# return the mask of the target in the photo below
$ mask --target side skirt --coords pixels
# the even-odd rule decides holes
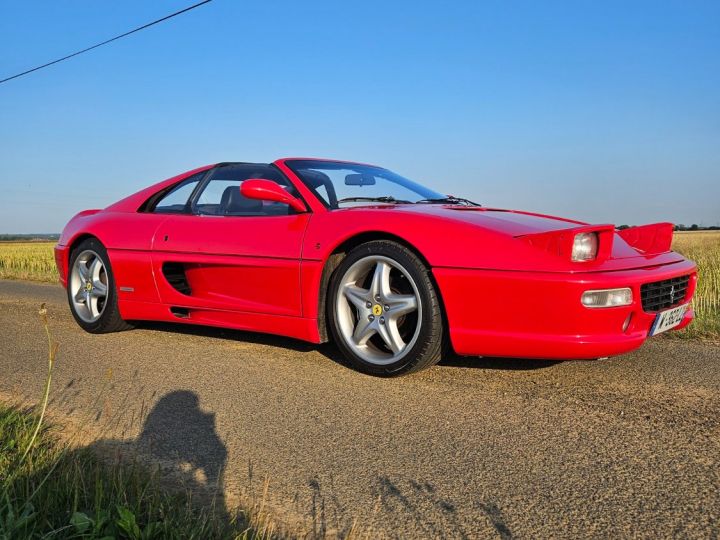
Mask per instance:
[[[129,321],[136,320],[158,321],[200,325],[279,335],[298,339],[318,344],[321,340],[318,329],[318,323],[317,319],[255,313],[202,309],[185,306],[179,306],[164,304],[122,300],[120,304],[120,311],[122,318]]]

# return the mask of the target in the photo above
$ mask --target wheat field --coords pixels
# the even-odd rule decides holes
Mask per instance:
[[[693,260],[697,263],[699,275],[698,286],[693,302],[693,306],[696,312],[697,320],[684,332],[676,333],[681,336],[687,336],[704,335],[720,339],[720,231],[698,231],[696,232],[676,232],[673,241],[673,249]]]
[[[672,248],[698,263],[699,279],[698,287],[693,303],[698,319],[685,331],[674,334],[689,337],[702,336],[720,338],[720,231],[700,231],[696,232],[675,232]],[[0,242],[0,279],[18,279],[47,282],[57,282],[58,278],[53,252],[53,242]]]
[[[53,250],[54,242],[0,242],[0,279],[17,279],[47,282],[58,282],[58,275],[55,263]]]

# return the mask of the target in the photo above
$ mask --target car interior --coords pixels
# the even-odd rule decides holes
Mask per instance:
[[[157,213],[195,213],[203,215],[234,216],[278,216],[295,214],[294,210],[286,204],[269,201],[262,201],[245,197],[240,190],[242,182],[249,179],[266,179],[276,182],[294,196],[298,196],[296,190],[280,172],[267,164],[224,164],[211,171],[209,178],[202,180],[199,194],[193,195],[196,188],[206,173],[201,173],[198,178],[188,179],[170,190],[152,205],[146,204],[141,211],[151,211]]]

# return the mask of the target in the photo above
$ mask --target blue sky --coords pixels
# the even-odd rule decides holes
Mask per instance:
[[[56,232],[79,209],[102,207],[149,184],[199,165],[220,161],[267,161],[286,155],[320,156],[377,163],[441,191],[490,205],[552,213],[599,223],[720,223],[720,2],[361,2],[251,2],[216,0],[209,4],[167,22],[58,65],[0,85],[0,232]],[[0,79],[188,6],[193,0],[123,1],[75,0],[71,2],[3,0],[0,4]]]

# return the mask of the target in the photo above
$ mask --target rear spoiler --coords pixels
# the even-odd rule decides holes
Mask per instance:
[[[633,248],[645,254],[656,254],[668,252],[671,248],[674,226],[672,223],[658,223],[631,227],[617,231],[618,235]]]

